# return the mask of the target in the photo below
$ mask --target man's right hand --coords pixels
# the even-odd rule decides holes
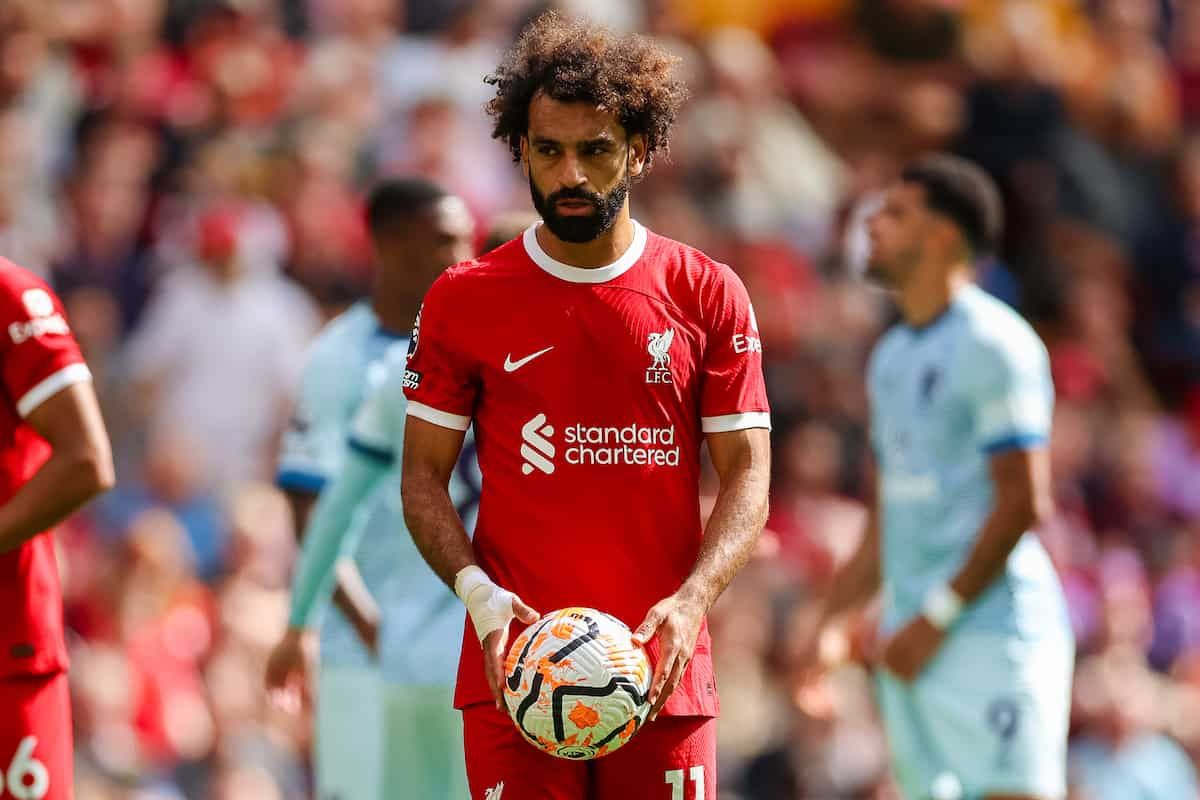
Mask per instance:
[[[820,679],[827,670],[845,654],[838,652],[842,649],[839,637],[843,636],[843,631],[824,613],[823,609],[817,609],[799,624],[797,639],[792,658],[792,673],[794,682],[798,688]]]
[[[267,665],[265,680],[267,688],[273,702],[286,711],[296,712],[310,703],[311,699],[310,677],[317,659],[317,639],[312,632],[302,628],[289,628],[284,636],[270,654]]]
[[[498,586],[477,566],[472,565],[459,571],[455,581],[455,592],[465,604],[482,646],[486,677],[498,710],[504,709],[502,687],[509,625],[514,618],[527,625],[537,621],[540,615],[512,592]]]
[[[507,623],[503,628],[495,630],[485,636],[481,644],[483,651],[485,674],[498,710],[504,711],[503,692],[503,684],[505,677],[504,663],[506,658],[509,635],[509,629]],[[540,615],[513,595],[514,616],[526,625],[537,621]]]

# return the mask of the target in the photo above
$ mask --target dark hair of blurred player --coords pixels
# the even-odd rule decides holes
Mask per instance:
[[[1002,228],[1002,203],[994,182],[980,167],[966,160],[946,154],[933,154],[914,161],[903,170],[899,179],[886,194],[883,207],[870,220],[871,257],[867,274],[887,286],[900,290],[944,280],[945,270],[968,266],[994,248]]]
[[[471,257],[473,224],[465,203],[436,184],[421,178],[398,178],[383,181],[373,189],[367,200],[366,217],[377,264],[372,291],[372,305],[384,328],[397,332],[408,332],[425,292],[443,269]]]

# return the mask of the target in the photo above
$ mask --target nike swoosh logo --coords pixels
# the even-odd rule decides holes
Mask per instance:
[[[542,350],[538,351],[516,361],[512,361],[511,353],[507,354],[503,367],[506,372],[510,373],[515,371],[542,355],[554,349],[553,345]]]

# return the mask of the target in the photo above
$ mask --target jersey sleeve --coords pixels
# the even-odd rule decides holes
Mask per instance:
[[[456,340],[455,331],[461,328],[471,312],[460,299],[461,294],[455,287],[456,280],[452,273],[443,273],[429,290],[414,325],[407,368],[403,376],[404,391],[408,400],[407,415],[447,428],[464,431],[470,426],[478,390],[477,371],[466,349]]]
[[[384,380],[370,390],[352,421],[349,438],[349,447],[362,455],[384,465],[392,465],[400,449],[400,439],[402,435],[404,398],[403,389],[403,377],[406,366],[404,359],[389,360],[388,372]]]
[[[704,302],[709,314],[706,344],[702,367],[701,412],[701,428],[704,433],[717,433],[753,428],[770,428],[770,416],[762,365],[762,345],[748,293],[739,278],[728,267],[722,267],[718,277]]]
[[[989,453],[1036,447],[1046,443],[1050,434],[1053,405],[1053,387],[1047,353],[1041,343],[1031,331],[1027,336],[1013,336],[981,342],[972,349],[966,362],[968,383],[975,437],[981,449]]]
[[[1,355],[0,374],[6,392],[21,418],[27,417],[43,403],[67,387],[91,379],[91,375],[69,326],[60,300],[50,289],[30,274],[27,281],[9,279],[0,284],[0,308],[3,312],[5,328]],[[9,265],[8,270],[20,269]]]
[[[282,438],[276,482],[281,489],[315,494],[319,493],[341,464],[345,442],[341,405],[344,389],[339,382],[328,377],[338,373],[339,367],[333,348],[322,347],[320,340],[309,353],[290,420]]]

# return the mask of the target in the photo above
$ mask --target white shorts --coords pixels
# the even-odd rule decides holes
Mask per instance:
[[[891,751],[893,770],[906,800],[961,800],[995,794],[1024,794],[1044,798],[1066,797],[1066,762],[1074,647],[1069,638],[1031,642],[982,633],[956,632],[949,636],[927,669],[910,686],[881,669],[877,678],[881,711]]]
[[[330,666],[321,668],[316,703],[316,766],[317,800],[423,800],[467,797],[461,714],[452,707],[453,685],[423,686],[393,684],[383,680],[376,669]]]

